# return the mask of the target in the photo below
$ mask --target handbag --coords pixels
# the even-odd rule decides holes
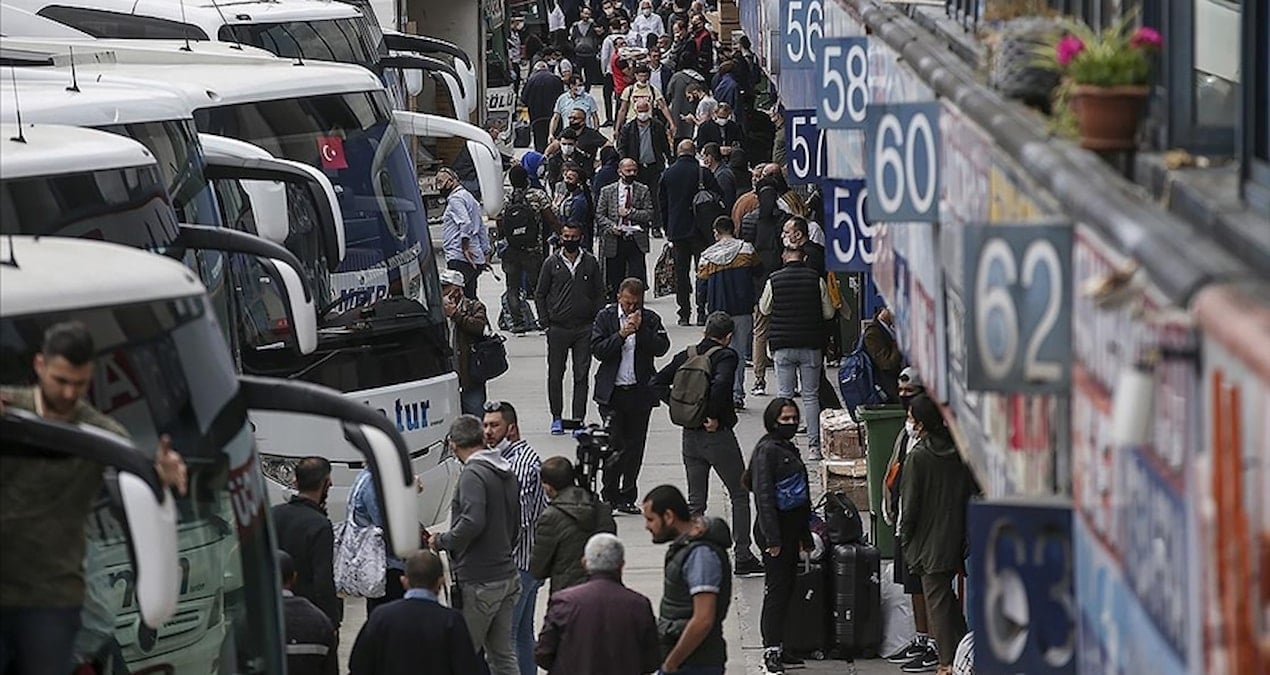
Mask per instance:
[[[349,516],[334,530],[333,573],[336,591],[339,595],[372,598],[384,597],[385,591],[386,553],[382,530],[374,525],[363,526],[356,523],[353,517],[353,498],[369,482],[369,473],[359,479],[350,492],[346,512]]]
[[[676,286],[673,247],[670,243],[665,243],[654,268],[654,298],[675,294]]]
[[[799,471],[778,481],[775,486],[777,510],[784,512],[791,511],[810,502],[808,481],[804,472]]]
[[[505,343],[505,337],[499,334],[487,334],[471,344],[469,374],[472,379],[483,382],[496,378],[506,372],[509,368]]]
[[[718,217],[725,214],[725,209],[720,196],[705,187],[704,182],[705,168],[699,168],[697,192],[693,196],[692,209],[696,234],[703,242],[710,242],[714,240],[713,229],[713,224]]]

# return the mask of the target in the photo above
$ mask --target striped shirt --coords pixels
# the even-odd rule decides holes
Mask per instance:
[[[529,570],[533,544],[537,523],[547,503],[546,497],[540,478],[541,461],[535,450],[524,440],[518,440],[501,451],[502,457],[510,462],[512,470],[516,476],[519,487],[520,517],[520,531],[513,554],[514,561],[518,569],[525,571]]]

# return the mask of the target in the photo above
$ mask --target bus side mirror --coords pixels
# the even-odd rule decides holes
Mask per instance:
[[[312,297],[306,298],[305,292],[308,287],[297,268],[279,259],[261,258],[257,260],[264,271],[281,289],[289,328],[294,335],[297,349],[303,355],[312,354],[316,349],[318,340],[317,331],[316,308]]]
[[[181,577],[180,567],[178,563],[175,536],[168,542],[165,533],[176,533],[177,514],[174,499],[166,489],[163,493],[163,501],[158,501],[148,485],[136,475],[121,471],[118,475],[118,488],[129,535],[128,539],[136,572],[135,593],[144,624],[156,630],[175,614],[179,594],[172,589],[179,589]]]

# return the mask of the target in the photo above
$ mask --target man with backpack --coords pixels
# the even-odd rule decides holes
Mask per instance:
[[[529,175],[525,168],[516,163],[508,172],[512,191],[498,223],[498,235],[507,245],[501,257],[506,284],[505,302],[513,334],[521,334],[536,328],[536,321],[527,299],[538,279],[543,262],[547,239],[558,225],[550,199],[542,189],[530,187]]]
[[[711,231],[714,220],[721,212],[708,207],[709,201],[698,202],[703,192],[717,196],[722,191],[714,175],[699,165],[696,156],[696,145],[690,140],[682,140],[677,147],[678,156],[675,162],[663,172],[657,196],[667,238],[673,246],[679,326],[689,325],[692,317],[692,298],[695,285],[690,274],[696,269],[695,259],[713,237]],[[704,293],[697,296],[697,325],[705,325]]]
[[[602,497],[620,512],[632,515],[641,513],[635,501],[639,494],[636,483],[642,466],[651,412],[658,400],[650,384],[655,372],[654,359],[669,351],[670,340],[658,314],[644,306],[645,285],[640,279],[628,278],[619,287],[616,303],[607,306],[596,314],[591,332],[591,353],[600,364],[596,372],[593,397],[599,406],[601,415],[608,425],[612,446],[617,454],[603,472]]]
[[[707,317],[703,340],[676,355],[654,378],[654,386],[669,406],[671,421],[682,428],[682,453],[686,474],[689,508],[693,517],[704,514],[708,497],[709,473],[712,468],[726,486],[731,503],[731,527],[734,534],[735,574],[741,576],[761,574],[764,567],[751,550],[751,515],[749,494],[743,484],[744,460],[734,429],[738,418],[734,407],[733,390],[740,357],[730,345],[735,326],[733,319],[727,312],[715,311]]]

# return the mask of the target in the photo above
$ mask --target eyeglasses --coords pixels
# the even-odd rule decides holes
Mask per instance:
[[[485,413],[502,412],[513,407],[509,402],[503,401],[487,401],[483,407]]]

